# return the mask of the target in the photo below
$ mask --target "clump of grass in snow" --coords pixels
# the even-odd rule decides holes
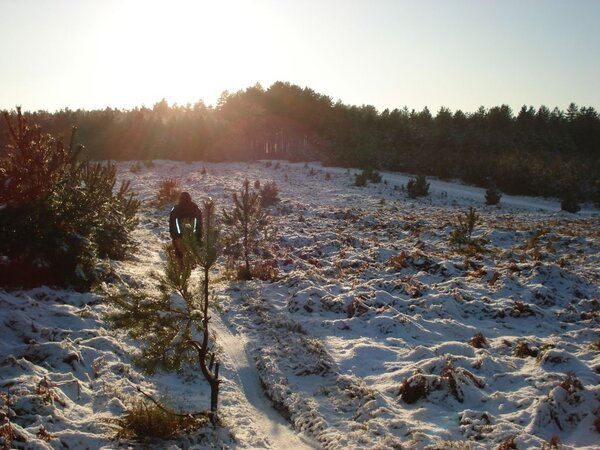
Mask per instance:
[[[470,343],[471,345],[476,348],[483,348],[487,347],[487,341],[485,337],[484,337],[482,333],[477,333],[471,338]]]
[[[198,416],[174,414],[155,404],[147,402],[143,400],[136,400],[131,404],[122,417],[114,420],[114,423],[120,428],[116,436],[117,439],[129,439],[142,440],[150,438],[164,439],[168,439],[182,433],[188,433],[204,426],[208,425],[208,416]]]
[[[416,403],[419,399],[427,397],[429,391],[426,378],[422,374],[418,373],[403,381],[399,391],[400,399],[406,403],[411,404]]]

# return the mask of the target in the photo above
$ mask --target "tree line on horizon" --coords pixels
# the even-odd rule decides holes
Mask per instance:
[[[258,84],[234,93],[224,92],[215,106],[207,106],[201,101],[191,105],[169,105],[164,99],[151,107],[137,107],[132,109],[72,110],[66,108],[56,112],[41,111],[25,113],[29,120],[51,133],[66,136],[74,124],[78,129],[78,140],[86,146],[83,156],[90,159],[135,160],[167,159],[180,160],[230,161],[260,159],[319,160],[329,165],[399,171],[437,176],[443,179],[458,179],[486,188],[491,182],[508,194],[562,196],[567,190],[582,200],[593,200],[600,203],[600,117],[594,107],[579,107],[572,102],[565,111],[558,108],[524,106],[515,114],[507,104],[473,112],[453,111],[442,106],[434,116],[426,106],[421,112],[404,108],[379,112],[371,105],[355,106],[333,101],[331,97],[285,82],[275,82],[267,90]]]

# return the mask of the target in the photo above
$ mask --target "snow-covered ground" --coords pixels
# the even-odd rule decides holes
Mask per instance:
[[[505,196],[498,207],[484,206],[484,190],[431,179],[431,196],[411,201],[401,188],[409,176],[384,172],[382,184],[354,187],[354,170],[288,163],[186,164],[162,160],[136,174],[129,172],[130,163],[120,163],[120,178],[129,179],[144,202],[137,237],[141,247],[130,261],[112,263],[118,276],[127,282],[152,289],[151,270],[160,270],[164,259],[162,247],[168,241],[167,220],[169,205],[159,209],[151,205],[161,179],[176,177],[197,202],[210,195],[221,208],[231,206],[230,197],[245,180],[276,181],[282,201],[271,210],[279,234],[271,255],[280,270],[276,281],[230,282],[220,277],[214,293],[222,308],[213,316],[223,364],[220,404],[223,429],[203,430],[171,442],[151,444],[159,448],[459,448],[488,449],[513,440],[518,449],[540,448],[557,435],[563,448],[600,448],[600,213],[590,207],[575,215],[560,212],[558,201]],[[17,436],[12,445],[19,448],[108,448],[132,445],[111,439],[116,434],[110,419],[121,415],[139,386],[184,412],[208,407],[209,388],[199,375],[144,374],[131,363],[139,344],[108,326],[102,317],[109,307],[100,294],[81,294],[44,287],[22,292],[0,292],[0,424],[9,418]],[[484,253],[467,256],[450,246],[449,235],[468,206],[476,207],[482,218],[473,235],[488,238]],[[470,341],[480,332],[484,339],[478,349]]]

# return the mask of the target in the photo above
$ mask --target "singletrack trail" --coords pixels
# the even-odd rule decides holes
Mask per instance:
[[[306,438],[294,432],[286,421],[274,408],[263,392],[258,373],[252,360],[246,351],[247,338],[239,334],[233,335],[220,318],[214,315],[212,327],[218,336],[218,344],[223,348],[230,371],[236,372],[239,378],[239,383],[253,411],[253,417],[257,426],[268,439],[274,449],[314,449],[319,447]]]

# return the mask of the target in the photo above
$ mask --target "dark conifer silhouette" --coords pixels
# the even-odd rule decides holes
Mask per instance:
[[[473,112],[451,111],[443,106],[435,115],[427,108],[417,111],[401,108],[379,112],[371,105],[351,106],[306,88],[277,81],[267,89],[258,85],[233,93],[225,92],[214,109],[200,102],[187,106],[169,105],[165,100],[150,108],[143,107],[125,111],[118,110],[37,112],[28,116],[54,133],[65,134],[73,122],[78,125],[81,137],[87,144],[89,157],[103,159],[147,160],[151,159],[208,160],[286,159],[297,160],[318,159],[325,163],[351,167],[375,166],[384,169],[459,179],[487,188],[487,177],[495,178],[499,190],[508,194],[561,196],[561,188],[556,181],[564,178],[563,167],[574,166],[581,175],[582,193],[590,199],[595,181],[600,178],[600,119],[595,108],[570,104],[566,111],[541,105],[537,109],[526,104],[515,114],[508,105],[481,107]]]

